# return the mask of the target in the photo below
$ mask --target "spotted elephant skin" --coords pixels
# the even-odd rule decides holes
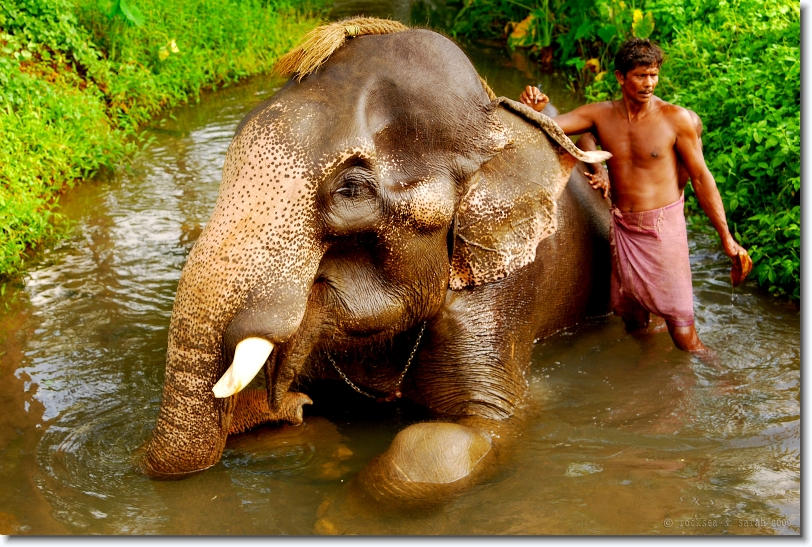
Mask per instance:
[[[505,99],[491,100],[469,60],[451,40],[427,30],[408,30],[400,33],[352,38],[313,74],[290,82],[241,121],[226,157],[219,196],[209,222],[190,253],[180,279],[170,325],[163,399],[156,423],[138,464],[145,473],[155,478],[179,478],[207,469],[219,461],[228,435],[269,422],[301,423],[306,415],[307,385],[326,379],[349,397],[358,397],[342,376],[371,396],[407,399],[431,412],[435,419],[410,426],[357,478],[374,498],[394,500],[442,500],[476,480],[503,439],[491,434],[495,425],[509,420],[528,389],[525,378],[534,341],[606,310],[609,278],[608,208],[580,175],[568,141],[548,134],[550,120]],[[266,389],[240,391],[250,378],[235,381],[217,397],[213,388],[236,369],[241,344],[249,339],[270,348],[257,362],[265,371]]]

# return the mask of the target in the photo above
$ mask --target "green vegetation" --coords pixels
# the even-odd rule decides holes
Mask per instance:
[[[703,142],[706,160],[720,188],[730,224],[738,240],[750,251],[756,266],[752,275],[768,292],[800,300],[800,7],[792,0],[638,0],[628,3],[618,0],[467,0],[457,17],[454,32],[504,38],[511,47],[527,47],[543,61],[550,56],[556,65],[573,67],[573,85],[582,87],[589,102],[620,97],[611,62],[619,44],[630,35],[653,38],[666,51],[666,61],[657,94],[667,100],[696,111],[704,121]],[[688,191],[688,207],[694,222],[703,222],[696,200]]]
[[[162,109],[197,99],[204,89],[224,86],[250,75],[269,72],[277,57],[289,50],[300,36],[318,23],[317,15],[324,1],[300,2],[293,0],[16,0],[0,3],[0,136],[0,258],[0,277],[20,272],[26,251],[49,237],[63,233],[57,208],[58,193],[105,167],[115,168],[148,143],[138,128]]]

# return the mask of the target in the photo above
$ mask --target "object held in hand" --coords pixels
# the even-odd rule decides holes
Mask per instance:
[[[744,281],[752,270],[753,263],[746,250],[743,250],[733,258],[733,267],[731,268],[730,275],[733,287],[736,287]]]

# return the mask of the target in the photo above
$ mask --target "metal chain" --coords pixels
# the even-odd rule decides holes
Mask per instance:
[[[425,329],[426,321],[421,325],[421,329],[414,346],[408,359],[405,367],[398,379],[394,390],[392,390],[391,395],[397,393],[411,365],[414,358]],[[340,376],[351,388],[360,394],[373,399],[380,400],[380,397],[371,394],[361,389],[346,376],[340,369],[330,353],[326,352],[327,358]]]

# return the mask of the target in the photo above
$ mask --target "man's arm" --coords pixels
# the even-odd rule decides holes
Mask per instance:
[[[607,198],[610,191],[610,184],[608,172],[602,163],[595,163],[593,164],[587,164],[587,168],[592,170],[592,172],[587,171],[583,173],[589,180],[590,185],[595,189],[600,190],[602,198]],[[588,151],[592,151],[597,150],[597,142],[592,133],[584,133],[578,140],[576,144],[581,150]]]
[[[581,106],[568,113],[559,115],[553,118],[567,135],[576,135],[591,131],[594,126],[594,117],[600,107],[600,103],[594,103]],[[549,102],[549,98],[536,87],[532,86],[527,86],[520,96],[520,102],[540,113]]]
[[[677,138],[675,147],[680,161],[684,166],[690,178],[699,203],[720,236],[724,250],[729,257],[734,260],[734,270],[739,267],[739,274],[742,280],[752,268],[752,262],[746,250],[737,243],[730,232],[727,223],[723,203],[714,178],[710,172],[705,162],[699,137],[693,119],[686,110],[680,108],[671,117],[677,133]],[[734,277],[734,285],[738,284]]]
[[[700,151],[702,149],[702,140],[703,124],[699,116],[692,110],[686,109],[691,117],[699,140]],[[687,171],[681,161],[678,166],[678,183],[681,189],[686,185],[689,178]]]

